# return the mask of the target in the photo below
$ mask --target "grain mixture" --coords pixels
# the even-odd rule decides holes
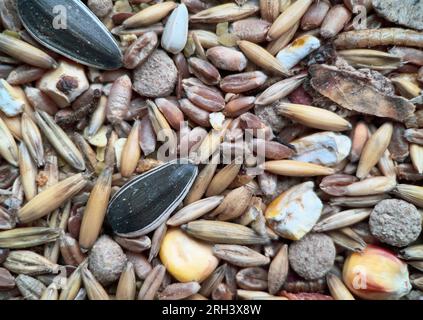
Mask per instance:
[[[423,246],[422,242],[423,174],[423,2],[410,0],[313,1],[231,0],[103,0],[67,1],[67,17],[52,14],[55,1],[1,0],[0,9],[0,299],[57,300],[164,300],[181,299],[204,300],[267,299],[288,300],[423,299]]]

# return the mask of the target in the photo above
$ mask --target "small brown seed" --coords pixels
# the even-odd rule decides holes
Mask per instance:
[[[248,72],[231,75],[227,76],[223,78],[220,84],[221,89],[226,92],[235,93],[241,93],[255,89],[263,85],[268,78],[263,72],[259,71],[255,71],[253,72]]]
[[[160,300],[181,300],[187,298],[192,295],[197,293],[200,289],[200,285],[196,282],[189,282],[185,283],[176,283],[168,285],[163,291],[158,294],[159,301]]]
[[[60,249],[62,257],[66,264],[75,266],[79,266],[85,259],[86,257],[82,252],[77,241],[69,235],[67,234],[63,236],[62,237],[60,241]]]
[[[191,86],[183,84],[184,89],[189,100],[198,107],[210,112],[216,112],[220,111],[225,107],[225,103],[224,99],[221,94],[214,89],[204,86]]]
[[[146,61],[146,60],[155,49],[158,44],[158,40],[156,32],[147,32],[141,36],[135,41],[131,45],[126,51],[124,56],[123,61],[124,66],[128,69],[135,69],[139,65]]]
[[[117,124],[123,120],[128,111],[132,95],[132,83],[130,78],[126,75],[124,75],[115,80],[112,87],[108,98],[107,105],[106,109],[107,111],[106,115],[109,122],[113,124]]]
[[[323,38],[331,38],[337,35],[341,31],[351,18],[351,12],[346,8],[342,5],[335,5],[330,9],[322,23],[320,33]]]
[[[216,67],[223,70],[232,71],[238,71],[238,72],[242,71],[246,68],[247,64],[247,60],[243,53],[239,51],[232,48],[228,48],[223,46],[216,46],[207,50],[206,56]]]
[[[155,297],[157,293],[159,288],[163,281],[165,275],[166,269],[163,265],[160,264],[153,268],[146,278],[139,292],[138,296],[138,300],[153,300]]]
[[[246,97],[242,97],[232,100],[228,103],[226,105],[224,110],[224,114],[228,117],[236,117],[248,111],[252,108],[254,107],[256,98],[253,96],[250,96]]]
[[[246,40],[255,43],[261,43],[266,40],[266,36],[270,26],[269,22],[265,20],[253,17],[244,19],[233,22],[229,30],[230,31],[229,35],[235,38],[234,40]],[[235,41],[234,46],[237,42]]]
[[[324,20],[330,8],[330,4],[328,2],[324,1],[320,1],[312,4],[304,15],[301,20],[301,29],[306,31],[318,28],[322,23]]]
[[[239,271],[236,275],[236,280],[239,287],[246,290],[267,290],[267,279],[268,275],[266,270],[262,268],[256,267],[252,267],[250,268],[246,268]]]
[[[147,156],[155,151],[157,142],[157,138],[150,118],[149,115],[146,115],[141,119],[139,136],[140,144],[141,149],[145,156]]]
[[[211,63],[205,60],[194,57],[191,57],[188,61],[189,66],[191,73],[192,73],[203,82],[208,85],[215,85],[219,83],[221,79],[219,72]]]
[[[13,289],[15,286],[15,279],[6,268],[0,268],[0,289],[2,290],[6,290]]]
[[[182,111],[187,117],[189,119],[195,123],[203,127],[210,127],[209,116],[209,112],[198,107],[192,103],[187,99],[181,99],[180,101],[179,99],[180,108]]]
[[[159,99],[155,99],[155,102],[160,111],[161,111],[166,119],[172,127],[173,129],[178,130],[180,129],[181,124],[184,120],[184,116],[180,109],[178,104],[177,101],[167,98],[157,98]]]
[[[215,245],[213,248],[213,254],[219,258],[224,260],[234,265],[241,267],[254,267],[261,266],[269,264],[270,260],[269,258],[261,254],[256,251],[244,246],[236,245]]]
[[[288,253],[288,245],[284,244],[280,249],[272,261],[269,267],[268,276],[268,283],[269,293],[274,295],[280,290],[284,283],[287,277],[288,273],[289,266]]]

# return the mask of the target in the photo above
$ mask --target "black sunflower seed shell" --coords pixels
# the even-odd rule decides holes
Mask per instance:
[[[183,200],[190,189],[198,173],[198,167],[191,163],[183,163],[175,161],[167,163],[135,178],[122,187],[114,196],[110,201],[107,214],[107,220],[112,230],[120,236],[127,237],[134,237],[144,235],[152,231],[165,221],[176,208]]]
[[[116,41],[101,21],[79,0],[17,0],[18,12],[23,24],[27,30],[35,39],[48,48],[66,57],[79,63],[100,69],[118,69],[122,64],[122,54]]]

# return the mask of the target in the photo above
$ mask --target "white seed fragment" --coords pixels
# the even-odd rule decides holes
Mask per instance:
[[[312,163],[327,166],[333,166],[338,164],[344,160],[349,155],[351,148],[351,139],[347,136],[328,131],[314,134],[301,138],[290,143],[294,146],[297,152],[295,156],[291,159],[299,161]]]
[[[0,79],[0,110],[5,113],[8,117],[12,117],[18,115],[23,111],[24,107],[24,103],[19,97],[19,96],[12,86],[9,85],[4,79]]]
[[[312,52],[320,47],[320,40],[314,36],[308,35],[300,37],[295,40],[288,46],[280,51],[279,52],[276,57],[284,68],[288,70],[293,67]]]
[[[186,44],[188,36],[188,23],[189,19],[188,15],[188,11],[185,4],[181,4],[176,8],[175,8],[170,16],[167,21],[162,35],[161,42],[161,46],[167,51],[171,53],[176,54],[182,51]]]
[[[280,195],[268,206],[265,214],[268,222],[271,227],[276,233],[282,237],[293,240],[299,240],[312,229],[320,217],[322,211],[323,205],[320,199],[313,190],[314,186],[313,182],[309,181],[295,186]]]

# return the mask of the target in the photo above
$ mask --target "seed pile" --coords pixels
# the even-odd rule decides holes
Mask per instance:
[[[154,0],[89,0],[86,4],[115,37],[122,51],[122,67],[116,70],[98,70],[75,62],[40,45],[20,23],[15,0],[0,1],[0,223],[0,299],[61,300],[277,299],[284,300],[423,299],[423,246],[422,242],[423,192],[423,59],[422,6],[411,0],[362,1],[265,0],[256,1],[182,0],[178,2]],[[170,155],[182,156],[185,149],[198,166],[196,179],[163,171],[159,151],[165,145]],[[158,217],[146,216],[148,227],[134,231],[137,207]],[[153,173],[138,191],[126,186],[148,172]],[[109,206],[128,209],[124,215],[110,217]],[[233,156],[228,163],[218,163],[225,153]],[[244,143],[248,131],[253,133],[252,144]],[[186,191],[179,183],[185,180],[193,185]],[[264,152],[265,163],[258,162],[260,152]],[[123,232],[112,232],[115,223]]]

